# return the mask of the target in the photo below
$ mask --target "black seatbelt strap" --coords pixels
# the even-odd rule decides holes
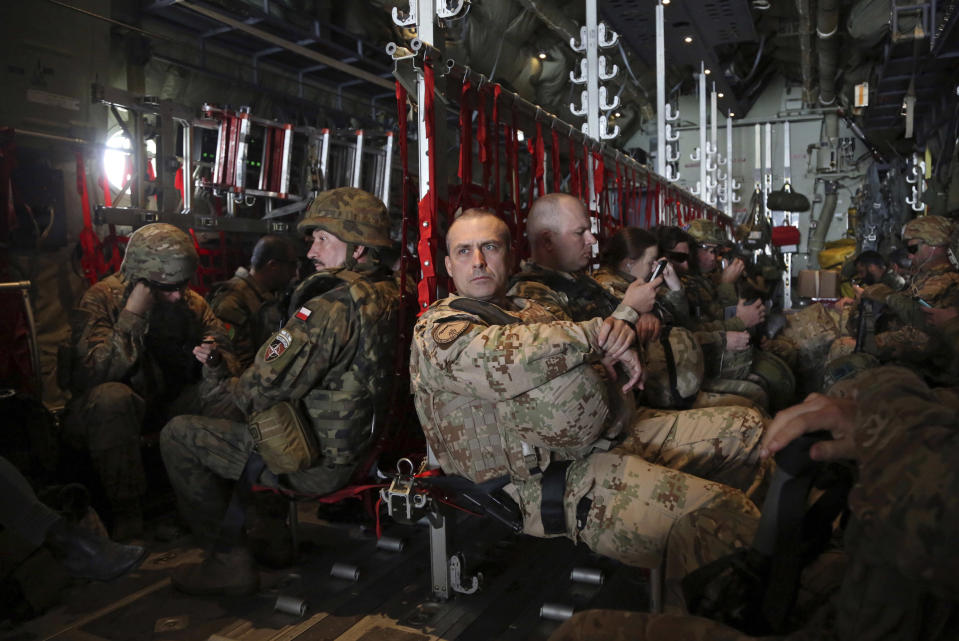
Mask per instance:
[[[227,509],[220,526],[219,535],[217,539],[217,547],[224,551],[228,550],[243,539],[243,531],[246,519],[246,507],[251,503],[253,492],[252,488],[259,478],[266,466],[264,461],[258,452],[252,451],[236,484]]]
[[[566,473],[571,461],[551,462],[543,474],[541,484],[542,495],[541,504],[541,517],[545,535],[566,534],[567,528],[564,501],[566,485]]]

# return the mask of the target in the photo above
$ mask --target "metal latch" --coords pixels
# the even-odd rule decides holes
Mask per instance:
[[[397,473],[389,487],[380,490],[381,499],[386,503],[390,517],[402,521],[409,523],[419,520],[427,505],[427,494],[423,492],[416,492],[414,468],[412,461],[407,458],[403,458],[396,462]],[[421,470],[425,468],[426,459],[424,459]]]

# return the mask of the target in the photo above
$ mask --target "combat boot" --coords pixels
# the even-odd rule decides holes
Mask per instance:
[[[139,565],[145,554],[145,550],[142,546],[120,544],[98,535],[76,525],[61,520],[52,525],[44,541],[70,574],[77,577],[105,581],[121,576]]]
[[[296,525],[287,523],[290,510],[290,504],[287,498],[269,493],[259,493],[255,495],[252,525],[248,531],[250,547],[256,561],[270,568],[285,568],[293,564],[297,553],[291,528]]]
[[[219,595],[238,596],[251,595],[259,589],[259,574],[250,551],[246,546],[239,545],[225,551],[217,550],[210,552],[201,563],[182,565],[175,569],[171,577],[172,583],[176,589],[187,594],[201,596]]]

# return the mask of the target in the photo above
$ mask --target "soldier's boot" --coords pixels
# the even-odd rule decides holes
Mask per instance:
[[[62,519],[52,526],[48,532],[45,542],[70,574],[77,577],[106,581],[119,577],[138,566],[145,554],[145,550],[142,546],[120,544]]]
[[[200,596],[211,595],[245,596],[255,593],[259,587],[259,573],[250,550],[243,544],[224,550],[213,549],[202,562],[178,566],[172,574],[171,580],[176,589],[187,594]]]
[[[285,497],[265,492],[255,494],[253,523],[248,533],[250,547],[256,561],[270,568],[285,568],[293,564],[297,551],[294,546],[293,537],[287,519],[291,505]]]

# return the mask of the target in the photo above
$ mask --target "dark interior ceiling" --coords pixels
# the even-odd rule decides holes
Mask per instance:
[[[867,134],[887,141],[903,137],[902,103],[907,96],[916,96],[916,140],[920,143],[925,129],[955,108],[959,61],[959,0],[920,2],[899,0],[674,0],[664,7],[667,80],[670,91],[694,92],[700,60],[710,71],[709,79],[724,96],[719,108],[744,116],[772,77],[781,76],[792,86],[801,86],[806,107],[840,106],[855,117]],[[392,65],[381,47],[409,36],[391,23],[390,8],[407,9],[406,0],[368,0],[356,3],[292,0],[187,0],[192,4],[205,6],[304,47],[345,62],[384,79],[389,79]],[[501,46],[469,47],[471,24],[478,30],[498,28],[491,22],[499,13],[504,16],[504,35],[528,22],[526,42],[506,43],[514,48],[505,57],[527,59],[547,45],[561,52],[553,95],[524,96],[567,119],[570,95],[566,73],[576,64],[567,42],[584,21],[584,0],[474,0],[470,13],[447,28],[448,46],[471,52],[465,63],[482,73],[498,72],[496,80],[518,91],[530,79],[504,72],[507,60],[500,59]],[[367,98],[384,95],[384,87],[374,85],[198,14],[174,0],[148,0],[141,5],[150,16],[167,22],[197,41],[224,47],[256,63],[264,61],[336,91],[348,90]],[[636,113],[634,128],[651,116],[655,94],[655,0],[598,0],[601,18],[623,37],[624,53],[609,54],[617,61],[633,60],[629,75],[621,73],[612,83],[623,83],[623,110]],[[832,42],[817,38],[817,22],[831,6],[839,23]],[[853,86],[866,80],[871,84],[870,105],[862,111],[852,109]],[[820,101],[821,90],[834,85],[836,102]],[[820,80],[824,68],[833,77]],[[821,57],[833,58],[823,67]]]

